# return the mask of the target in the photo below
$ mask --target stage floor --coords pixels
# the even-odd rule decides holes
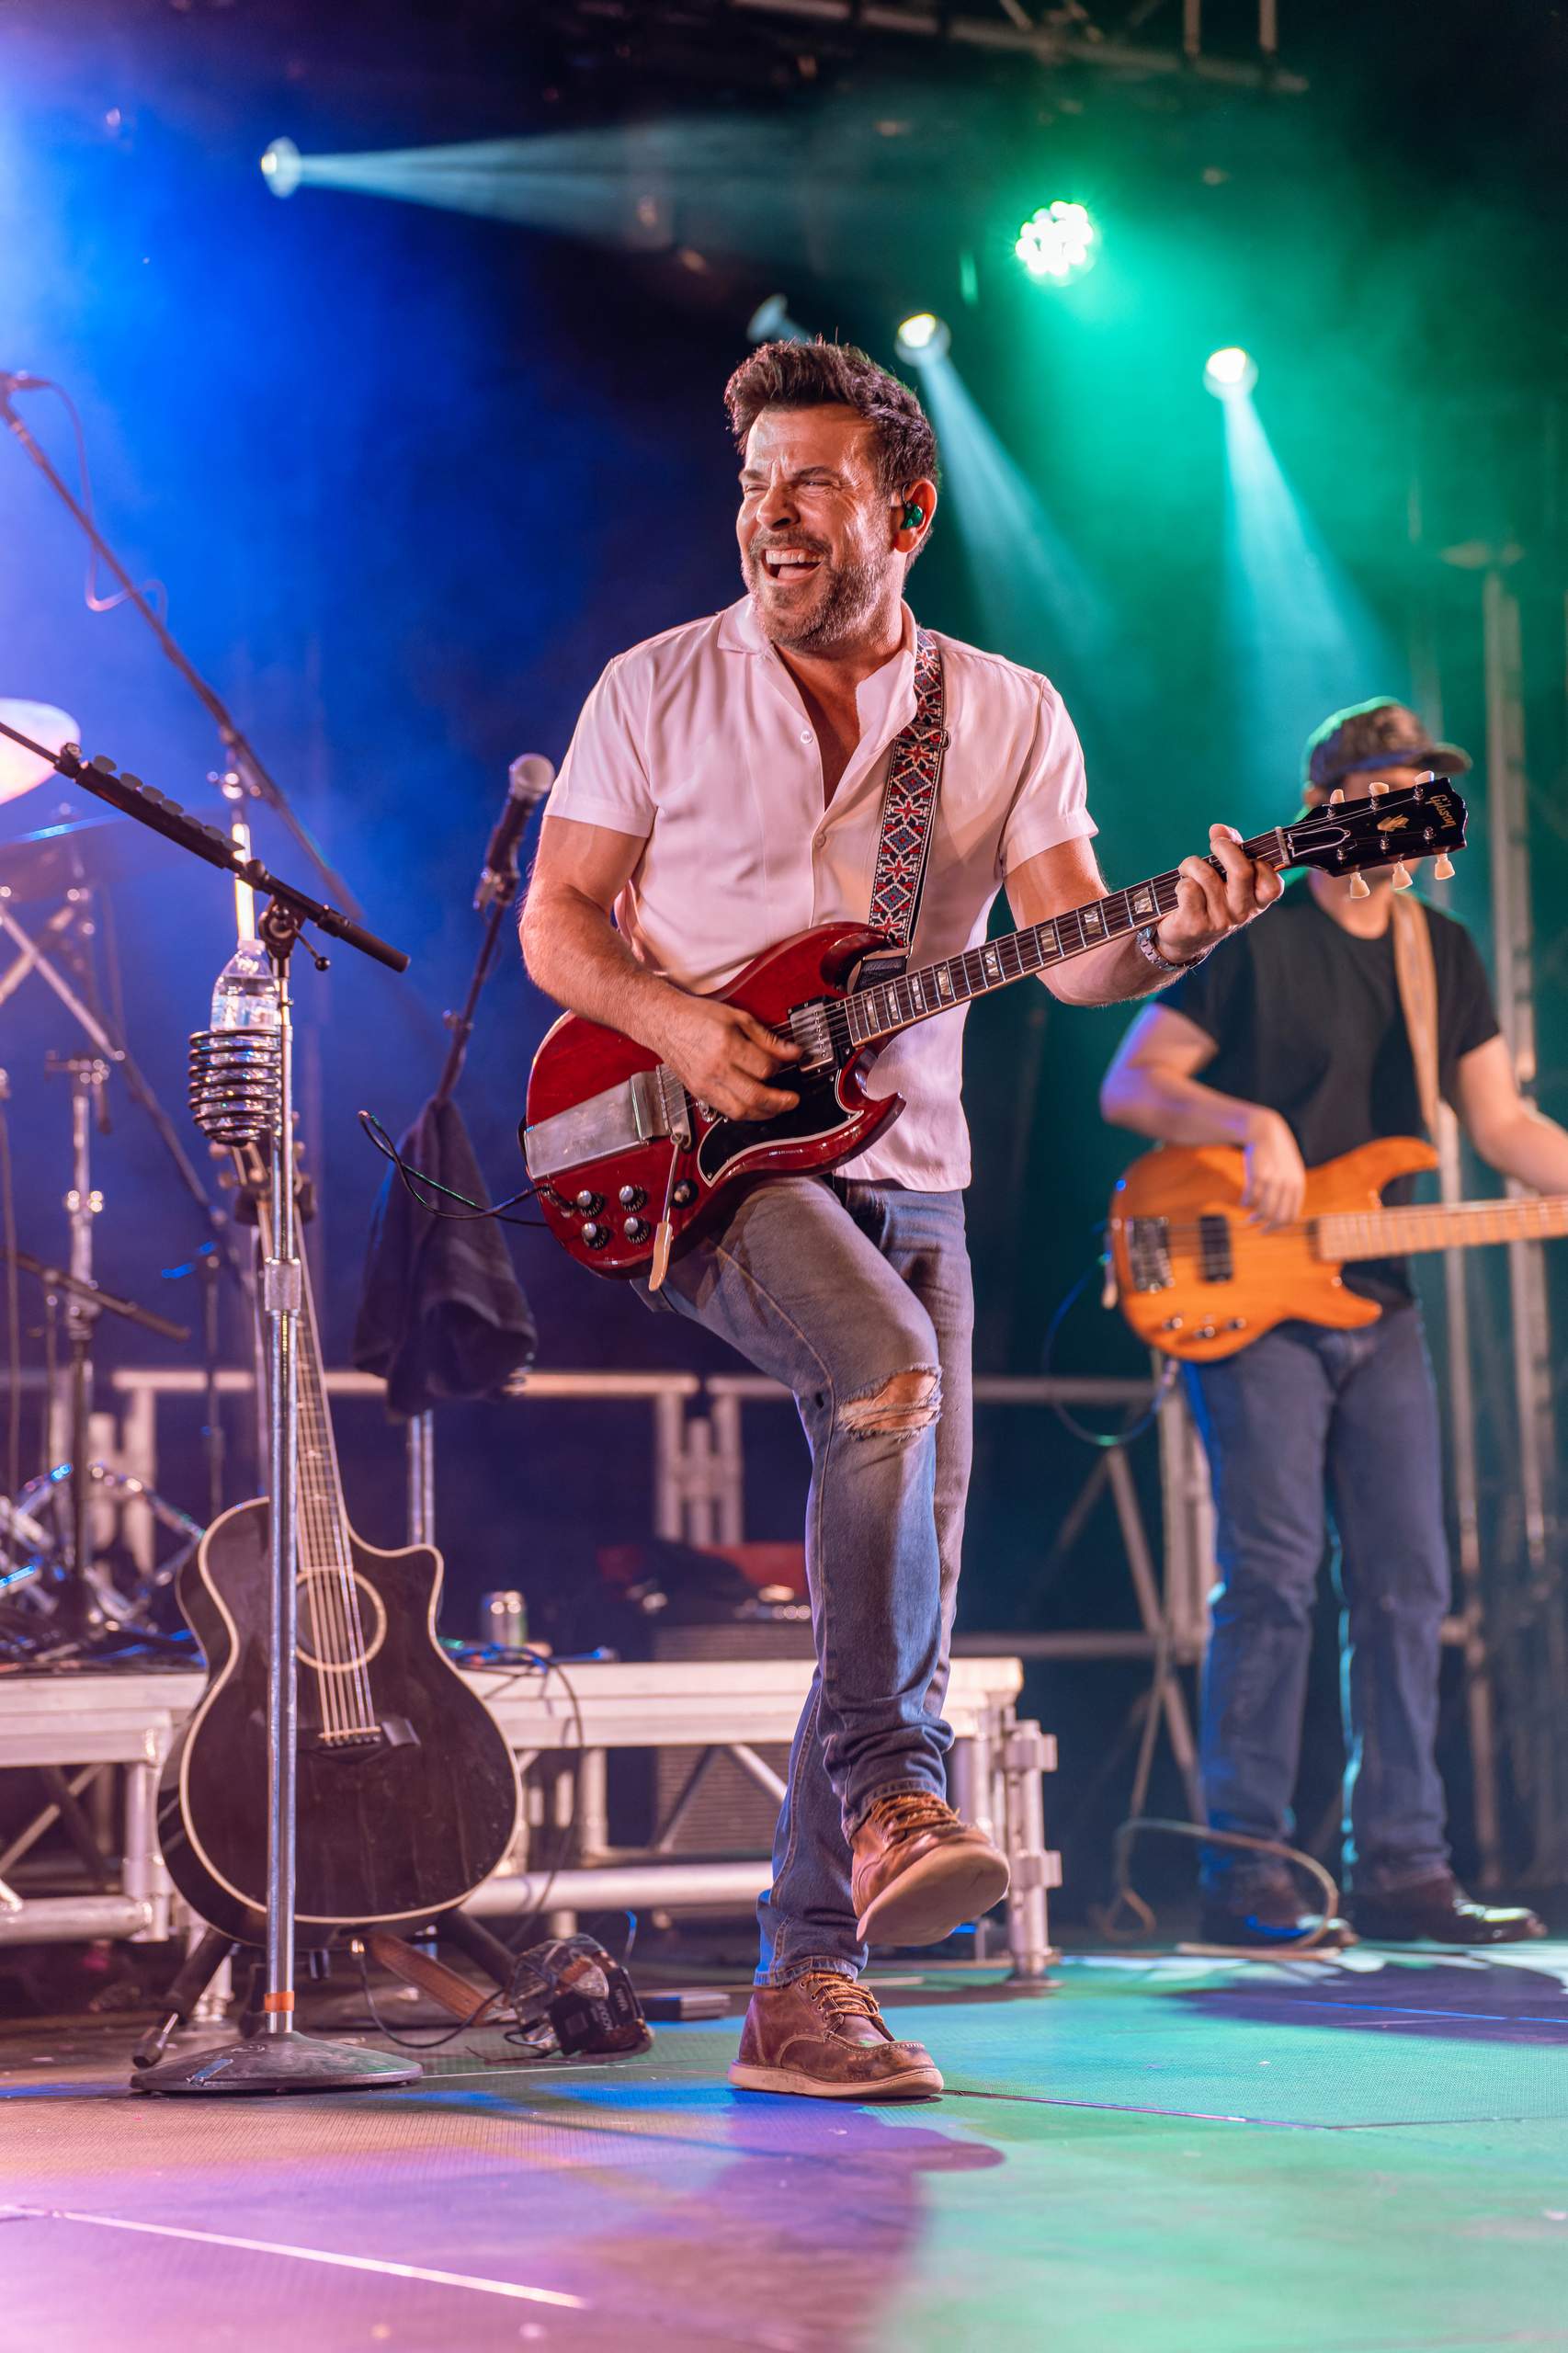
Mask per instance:
[[[631,2065],[544,2069],[506,2063],[499,2036],[464,2034],[409,2092],[255,2101],[156,2100],[130,2095],[124,2028],[11,2028],[0,2040],[1,2343],[20,2348],[354,2347],[770,2348],[1052,2347],[1052,2353],[1470,2353],[1568,2345],[1568,1943],[1481,1958],[1357,1950],[1343,1961],[1283,1967],[1118,1956],[1065,1961],[1053,1993],[1026,1998],[941,1973],[884,1995],[901,2029],[929,2041],[949,2084],[943,2100],[885,2109],[731,2094],[722,2078],[739,2022],[660,2027],[654,2052]]]

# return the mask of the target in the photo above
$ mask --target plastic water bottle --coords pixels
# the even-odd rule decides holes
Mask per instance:
[[[275,1030],[278,1028],[278,984],[266,950],[258,939],[242,939],[216,982],[211,1005],[210,1027],[213,1031]]]

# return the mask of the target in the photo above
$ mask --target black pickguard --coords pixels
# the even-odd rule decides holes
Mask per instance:
[[[438,1556],[426,1549],[378,1554],[349,1537],[355,1571],[384,1610],[385,1629],[368,1667],[376,1734],[350,1745],[324,1743],[318,1679],[303,1663],[299,1671],[297,1909],[302,1941],[324,1940],[333,1927],[424,1917],[459,1904],[503,1858],[515,1829],[518,1788],[510,1748],[490,1712],[447,1664],[431,1632],[431,1603],[441,1575]],[[262,1938],[267,1846],[267,1506],[257,1500],[222,1516],[181,1578],[180,1604],[210,1665],[209,1693],[177,1740],[160,1779],[159,1826],[164,1856],[178,1891],[204,1919],[247,1943]]]
[[[695,1155],[698,1169],[708,1187],[716,1183],[733,1163],[743,1154],[770,1144],[806,1142],[833,1135],[859,1117],[859,1110],[846,1111],[835,1094],[836,1071],[801,1083],[799,1104],[790,1111],[760,1121],[720,1120],[701,1138]]]

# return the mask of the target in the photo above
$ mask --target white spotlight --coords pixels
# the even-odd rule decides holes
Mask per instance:
[[[299,187],[303,176],[301,153],[294,142],[285,137],[272,142],[260,159],[260,168],[273,194],[281,199],[292,195]]]
[[[895,347],[898,357],[907,364],[918,366],[933,362],[946,355],[951,346],[950,331],[946,323],[932,313],[925,312],[908,316],[901,322],[895,335]]]
[[[1251,393],[1258,379],[1258,364],[1246,350],[1240,347],[1225,347],[1211,353],[1204,368],[1204,387],[1214,396],[1221,399],[1242,398]]]

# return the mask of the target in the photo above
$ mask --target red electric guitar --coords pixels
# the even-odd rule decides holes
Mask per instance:
[[[571,1255],[599,1274],[662,1279],[670,1254],[695,1236],[739,1186],[784,1173],[822,1173],[858,1154],[904,1108],[900,1096],[869,1097],[863,1083],[879,1049],[901,1030],[1153,922],[1176,905],[1178,875],[1174,870],[941,961],[865,985],[861,967],[889,948],[883,935],[858,924],[824,925],[780,943],[750,963],[723,996],[803,1049],[802,1060],[779,1075],[801,1097],[796,1108],[760,1121],[732,1120],[694,1099],[672,1067],[627,1037],[577,1016],[562,1016],[545,1036],[533,1063],[520,1142],[549,1226]],[[1279,869],[1308,865],[1341,875],[1463,847],[1467,809],[1461,796],[1444,779],[1331,806],[1244,843],[1246,855]]]

